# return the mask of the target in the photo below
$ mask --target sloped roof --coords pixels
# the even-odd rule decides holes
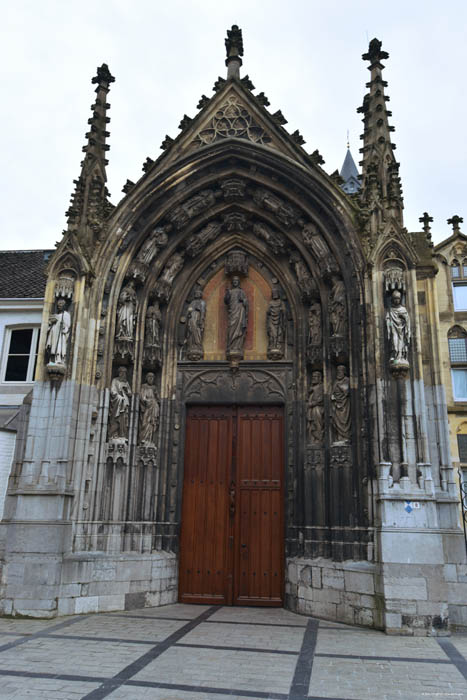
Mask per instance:
[[[344,181],[346,181],[352,177],[358,178],[359,174],[350,150],[348,147],[346,154],[342,167],[340,174]]]
[[[0,298],[43,298],[46,284],[45,270],[50,256],[54,251],[46,249],[38,250],[22,250],[0,251]]]

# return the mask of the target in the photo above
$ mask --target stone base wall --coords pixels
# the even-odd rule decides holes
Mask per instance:
[[[178,595],[178,568],[176,554],[161,552],[147,554],[129,554],[111,555],[85,552],[66,555],[60,560],[36,561],[32,558],[18,559],[3,565],[4,584],[0,604],[0,614],[49,618],[61,615],[125,610],[163,605],[176,602]]]
[[[383,620],[381,596],[376,592],[377,566],[371,563],[350,561],[336,562],[322,558],[313,559],[291,558],[287,560],[286,579],[286,595],[287,607],[296,612],[344,623],[367,626],[382,629]]]

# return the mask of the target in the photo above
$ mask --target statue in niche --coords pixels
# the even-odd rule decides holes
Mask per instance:
[[[394,367],[408,367],[408,351],[411,335],[410,318],[406,308],[401,303],[402,297],[401,292],[397,289],[392,292],[391,299],[391,306],[386,315],[386,326],[390,349],[390,365]]]
[[[286,321],[286,310],[284,302],[280,298],[279,290],[273,287],[271,295],[271,300],[269,303],[266,314],[266,324],[268,340],[268,346],[267,355],[270,360],[280,360],[284,355],[284,348]]]
[[[343,280],[335,276],[330,296],[329,307],[329,313],[331,325],[331,336],[341,336],[345,337],[347,334],[347,304],[345,288]]]
[[[227,289],[224,296],[224,301],[228,310],[227,339],[227,357],[234,359],[243,359],[243,348],[247,329],[249,305],[247,297],[244,291],[240,286],[240,277],[234,276],[232,280],[232,285],[231,289]]]
[[[322,444],[324,437],[324,410],[323,387],[322,375],[321,371],[313,371],[311,379],[311,387],[308,399],[307,410],[307,420],[308,436],[312,444]]]
[[[129,413],[131,394],[131,389],[127,379],[127,368],[123,366],[119,366],[117,376],[112,379],[110,390],[109,420],[108,437],[109,440],[128,441],[129,419]]]
[[[134,331],[136,323],[136,317],[137,297],[133,280],[123,287],[120,293],[117,310],[116,333],[115,337],[116,341],[116,345],[115,354],[125,358],[128,354],[129,358],[133,358]]]
[[[332,423],[334,431],[334,442],[347,443],[350,441],[351,429],[350,392],[350,384],[345,365],[338,365],[336,369],[336,378],[332,387],[331,399],[332,413]]]
[[[66,302],[64,298],[58,298],[56,305],[56,313],[50,315],[48,323],[48,328],[46,340],[46,349],[50,364],[66,365],[67,347],[71,324],[71,317],[66,308]]]
[[[159,428],[160,408],[159,397],[155,385],[155,374],[149,371],[146,375],[146,381],[141,386],[139,397],[140,401],[139,430],[139,444],[146,446],[155,446],[157,433]]]
[[[161,249],[167,245],[168,241],[167,230],[170,227],[157,227],[143,244],[136,258],[137,262],[141,263],[145,265],[149,265],[153,259]]]
[[[315,302],[310,305],[308,315],[308,324],[309,328],[308,337],[308,346],[321,346],[322,342],[321,306],[319,302]]]
[[[145,324],[144,343],[144,363],[150,366],[156,366],[160,364],[161,360],[161,321],[162,317],[158,300],[154,300],[154,302],[147,308]]]
[[[288,227],[292,225],[297,220],[297,215],[292,206],[286,203],[269,191],[259,187],[254,193],[253,198],[255,202],[275,215],[282,223]]]
[[[262,222],[256,222],[253,226],[253,231],[256,236],[263,238],[266,243],[271,249],[275,255],[286,252],[286,239],[281,233],[274,231],[268,226]]]
[[[177,252],[172,255],[162,273],[156,284],[156,292],[161,300],[167,301],[170,297],[173,282],[177,274],[182,268],[184,263],[183,254]]]
[[[168,217],[173,224],[179,229],[192,218],[196,216],[209,207],[213,206],[215,203],[217,198],[223,195],[221,191],[203,190],[198,193],[187,200],[187,201],[176,207],[168,214]]]
[[[202,359],[203,355],[203,339],[205,323],[206,309],[206,303],[202,298],[202,292],[198,288],[194,293],[194,299],[189,305],[187,310],[186,333],[185,343],[186,345],[186,355],[188,359],[196,361]]]

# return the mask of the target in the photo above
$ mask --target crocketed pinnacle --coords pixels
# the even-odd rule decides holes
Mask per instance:
[[[361,57],[370,63],[369,68],[371,75],[371,79],[367,86],[370,90],[364,97],[363,104],[357,111],[363,114],[364,131],[362,137],[364,146],[359,150],[363,155],[361,163],[362,169],[362,195],[363,199],[373,211],[377,208],[381,211],[383,220],[388,215],[402,224],[403,197],[399,175],[399,163],[397,163],[393,152],[396,146],[391,143],[390,133],[395,129],[389,125],[388,118],[393,114],[385,107],[390,98],[384,94],[384,89],[388,85],[382,78],[382,72],[384,68],[381,61],[388,58],[389,54],[382,49],[382,42],[375,38],[370,42],[368,52]]]
[[[227,72],[227,79],[232,78],[240,79],[240,68],[242,64],[243,48],[242,30],[236,25],[232,25],[231,29],[227,31],[227,37],[225,40],[225,44],[227,56],[226,60]]]
[[[106,151],[110,148],[106,143],[106,139],[109,135],[107,124],[111,121],[106,112],[110,106],[107,102],[107,95],[111,84],[115,79],[109,71],[108,67],[105,63],[97,68],[97,75],[91,80],[95,86],[96,98],[94,103],[91,107],[92,115],[88,120],[89,130],[86,134],[87,143],[82,147],[85,157],[81,164],[81,172],[79,178],[74,181],[75,188],[71,198],[71,203],[67,212],[68,228],[78,233],[82,243],[89,246],[98,234],[106,217],[113,207],[108,201],[109,194],[106,187],[106,166],[108,162],[106,158]]]

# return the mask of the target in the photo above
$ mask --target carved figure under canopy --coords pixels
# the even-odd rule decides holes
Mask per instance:
[[[222,195],[221,191],[217,192],[210,190],[202,190],[182,204],[173,209],[167,216],[174,226],[179,229],[192,218],[211,206],[215,204],[217,198]]]
[[[345,288],[343,280],[335,276],[330,296],[329,312],[331,324],[331,336],[347,336],[347,304]]]
[[[289,261],[295,271],[297,281],[303,297],[306,299],[310,297],[315,289],[316,286],[305,262],[297,252],[293,252]]]
[[[214,221],[209,223],[198,233],[191,236],[186,247],[186,251],[189,256],[194,257],[200,253],[209,242],[218,236],[222,228],[222,224],[218,222]]]
[[[202,294],[201,290],[197,289],[194,294],[194,298],[187,310],[186,333],[185,344],[186,342],[186,354],[189,360],[200,360],[203,356],[203,338],[205,325],[206,307],[206,303],[202,298]]]
[[[322,444],[324,437],[324,417],[323,388],[322,373],[319,371],[313,371],[311,381],[311,389],[309,395],[307,407],[307,426],[309,439],[312,444]]]
[[[157,433],[159,425],[160,413],[160,406],[158,394],[155,385],[155,374],[149,371],[146,376],[146,381],[142,384],[139,397],[140,401],[139,432],[139,444],[146,446],[154,446],[156,442]]]
[[[170,258],[159,279],[156,284],[156,292],[160,299],[166,301],[170,298],[173,282],[176,276],[183,266],[184,262],[183,253],[174,253]]]
[[[349,442],[351,434],[351,419],[350,396],[350,384],[347,375],[347,371],[345,365],[338,365],[336,371],[336,378],[332,387],[331,399],[332,413],[332,422],[334,433],[334,442]]]
[[[46,349],[49,359],[49,363],[66,365],[67,347],[71,324],[71,318],[70,314],[66,309],[66,304],[65,299],[59,298],[57,302],[57,312],[49,317],[46,344]]]
[[[147,309],[145,323],[144,346],[144,361],[146,365],[153,366],[159,365],[161,360],[161,321],[162,317],[158,300],[155,300]]]
[[[308,323],[309,327],[308,338],[308,346],[321,346],[322,342],[321,308],[321,305],[317,302],[315,302],[310,305],[308,315]]]
[[[235,275],[232,280],[232,285],[231,289],[227,289],[224,296],[224,301],[228,310],[227,341],[227,356],[236,359],[241,359],[243,356],[243,348],[247,329],[249,305],[247,296],[240,286],[240,279]]]
[[[286,322],[286,311],[284,303],[280,297],[278,289],[273,288],[271,301],[269,302],[266,314],[266,324],[268,340],[268,349],[267,354],[269,359],[276,360],[281,359],[284,354],[284,346]]]
[[[153,232],[146,240],[143,244],[137,256],[136,260],[140,263],[147,265],[149,265],[160,249],[166,246],[168,242],[168,237],[166,231],[166,227],[157,227]]]
[[[128,354],[132,359],[133,355],[134,331],[136,323],[136,317],[137,297],[133,280],[123,287],[120,293],[117,310],[116,333],[116,343],[115,354],[125,358]]]
[[[125,366],[119,367],[117,377],[112,378],[110,392],[108,440],[128,440],[129,418],[129,412],[131,396],[131,389],[127,379],[127,370]]]
[[[390,349],[390,364],[393,366],[409,366],[407,357],[411,334],[410,318],[406,308],[401,303],[401,292],[398,290],[393,290],[391,297],[391,307],[386,314],[386,326]]]

